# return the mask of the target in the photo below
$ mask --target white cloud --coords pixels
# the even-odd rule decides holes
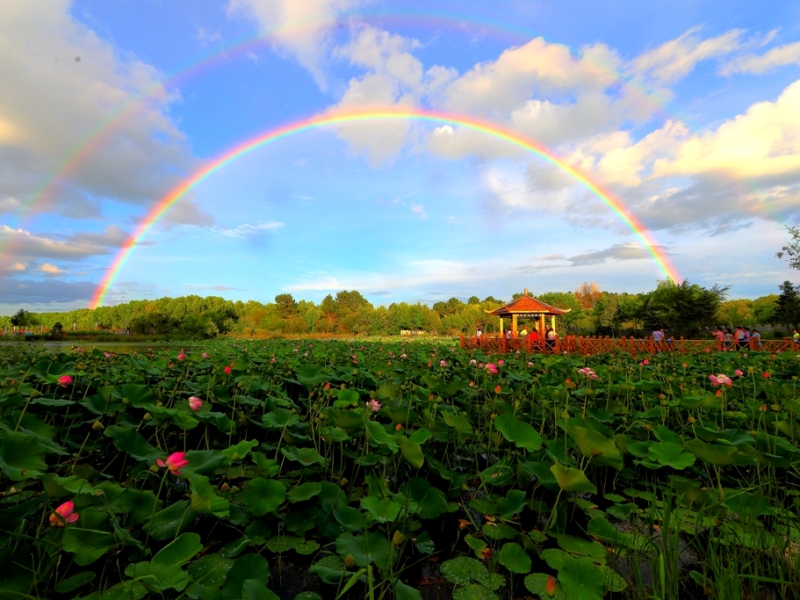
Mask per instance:
[[[787,65],[800,65],[800,41],[778,46],[761,55],[749,54],[738,56],[723,65],[719,72],[724,75],[730,75],[739,73],[762,74]]]
[[[276,231],[285,225],[281,222],[276,222],[272,222],[259,224],[243,224],[233,228],[226,228],[222,227],[215,229],[218,233],[224,236],[233,238],[246,239],[262,234]]]
[[[416,204],[412,202],[411,207],[411,211],[417,215],[421,220],[425,220],[429,218],[425,211],[423,206]]]
[[[693,175],[716,172],[727,172],[741,178],[755,178],[791,174],[800,177],[800,84],[799,80],[786,88],[775,102],[764,101],[751,105],[745,113],[726,121],[713,130],[694,135],[683,141],[674,158],[661,158],[654,161],[653,175],[660,178],[669,175]]]
[[[712,38],[701,39],[700,34],[701,27],[693,27],[677,38],[669,41],[652,50],[645,52],[631,62],[630,67],[638,75],[661,84],[673,84],[687,75],[699,62],[728,55],[742,48],[744,44],[742,38],[745,32],[740,29],[734,29]]]
[[[57,266],[50,263],[45,262],[38,267],[38,270],[47,276],[58,276],[62,275],[66,273],[66,271]]]
[[[205,47],[213,45],[218,44],[222,41],[222,37],[220,33],[216,31],[208,30],[202,27],[198,27],[196,33],[196,37],[200,44]]]
[[[137,203],[148,203],[161,195],[180,179],[180,172],[194,165],[183,134],[167,115],[168,106],[178,99],[176,92],[161,85],[162,74],[146,63],[119,52],[89,29],[71,18],[69,0],[54,0],[41,4],[18,0],[6,0],[0,4],[0,148],[0,196],[9,196],[27,202],[31,190],[36,190],[67,157],[74,156],[76,147],[84,150],[73,159],[71,168],[41,201],[38,210],[59,210],[68,217],[77,218],[98,213],[98,201],[105,198]],[[87,132],[95,131],[103,122],[108,124],[87,145]],[[135,101],[141,93],[147,96]]]
[[[261,29],[272,41],[277,49],[285,51],[304,67],[310,71],[320,86],[327,88],[327,78],[324,67],[325,61],[330,50],[331,42],[329,34],[338,19],[348,11],[370,3],[372,0],[228,0],[228,14],[243,14],[257,21]]]

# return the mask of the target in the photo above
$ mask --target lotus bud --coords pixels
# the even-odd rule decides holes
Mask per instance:
[[[397,546],[401,544],[406,540],[406,536],[401,532],[398,530],[396,530],[393,535],[392,542],[393,545]]]
[[[143,417],[143,420],[148,421],[152,419],[152,417],[149,412],[147,413],[145,413]]]
[[[92,425],[92,429],[96,431],[100,431],[104,429],[104,425],[98,420],[95,420]]]
[[[237,486],[235,485],[230,488],[231,495],[232,494],[236,494],[241,489]]]
[[[345,558],[345,564],[348,568],[352,567],[356,565],[356,562],[354,558],[351,554],[347,554]]]
[[[239,452],[234,452],[234,453],[232,456],[232,461],[236,460],[240,460],[241,457],[240,456],[238,453]]]

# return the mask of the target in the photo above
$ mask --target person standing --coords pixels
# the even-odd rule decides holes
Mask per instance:
[[[756,347],[760,350],[762,346],[761,335],[758,331],[757,329],[753,329],[751,336],[751,340],[752,340],[756,343]]]

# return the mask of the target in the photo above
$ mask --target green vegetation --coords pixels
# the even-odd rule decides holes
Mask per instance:
[[[593,357],[508,355],[503,361],[464,352],[451,343],[271,340],[207,343],[197,350],[120,355],[99,352],[50,353],[29,344],[0,347],[0,588],[7,597],[112,599],[171,598],[212,599],[422,598],[487,599],[527,597],[597,600],[604,598],[794,598],[800,594],[799,363],[796,356],[735,352],[642,357],[603,355]]]
[[[226,334],[238,337],[255,337],[311,335],[399,335],[400,331],[472,335],[480,323],[487,334],[495,332],[499,323],[485,313],[505,303],[490,296],[482,301],[473,296],[465,303],[455,298],[429,306],[422,304],[393,303],[388,306],[373,306],[358,291],[341,291],[334,296],[329,294],[318,304],[303,300],[297,301],[291,294],[279,294],[273,303],[230,301],[217,297],[192,296],[136,301],[116,306],[59,313],[29,313],[22,311],[13,317],[0,317],[0,329],[21,326],[35,332],[57,330],[70,337],[85,338],[98,332],[127,331],[146,339],[203,339]],[[800,295],[789,281],[781,287],[782,293],[753,300],[725,300],[728,288],[707,288],[685,281],[679,285],[665,280],[650,292],[639,294],[620,294],[601,291],[596,284],[585,284],[575,292],[546,292],[536,296],[545,302],[571,311],[560,320],[560,333],[621,336],[649,334],[655,327],[664,326],[675,336],[697,337],[710,334],[708,328],[715,326],[761,326],[772,322],[784,327],[800,322]]]

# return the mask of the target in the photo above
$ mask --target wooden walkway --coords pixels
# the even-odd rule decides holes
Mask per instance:
[[[727,348],[724,343],[713,340],[687,340],[680,338],[671,343],[665,342],[655,342],[652,338],[648,339],[570,336],[560,337],[551,342],[544,340],[532,340],[529,336],[512,339],[496,336],[465,337],[461,334],[460,339],[461,348],[469,350],[479,349],[487,353],[509,353],[520,352],[546,354],[577,354],[590,355],[619,352],[629,353],[633,355],[646,354],[652,355],[663,352],[675,352],[679,354],[734,350],[775,353],[789,351],[796,351],[800,354],[800,344],[794,344],[791,339],[777,340],[761,340],[761,345],[752,339],[747,346],[737,348],[734,342]]]

